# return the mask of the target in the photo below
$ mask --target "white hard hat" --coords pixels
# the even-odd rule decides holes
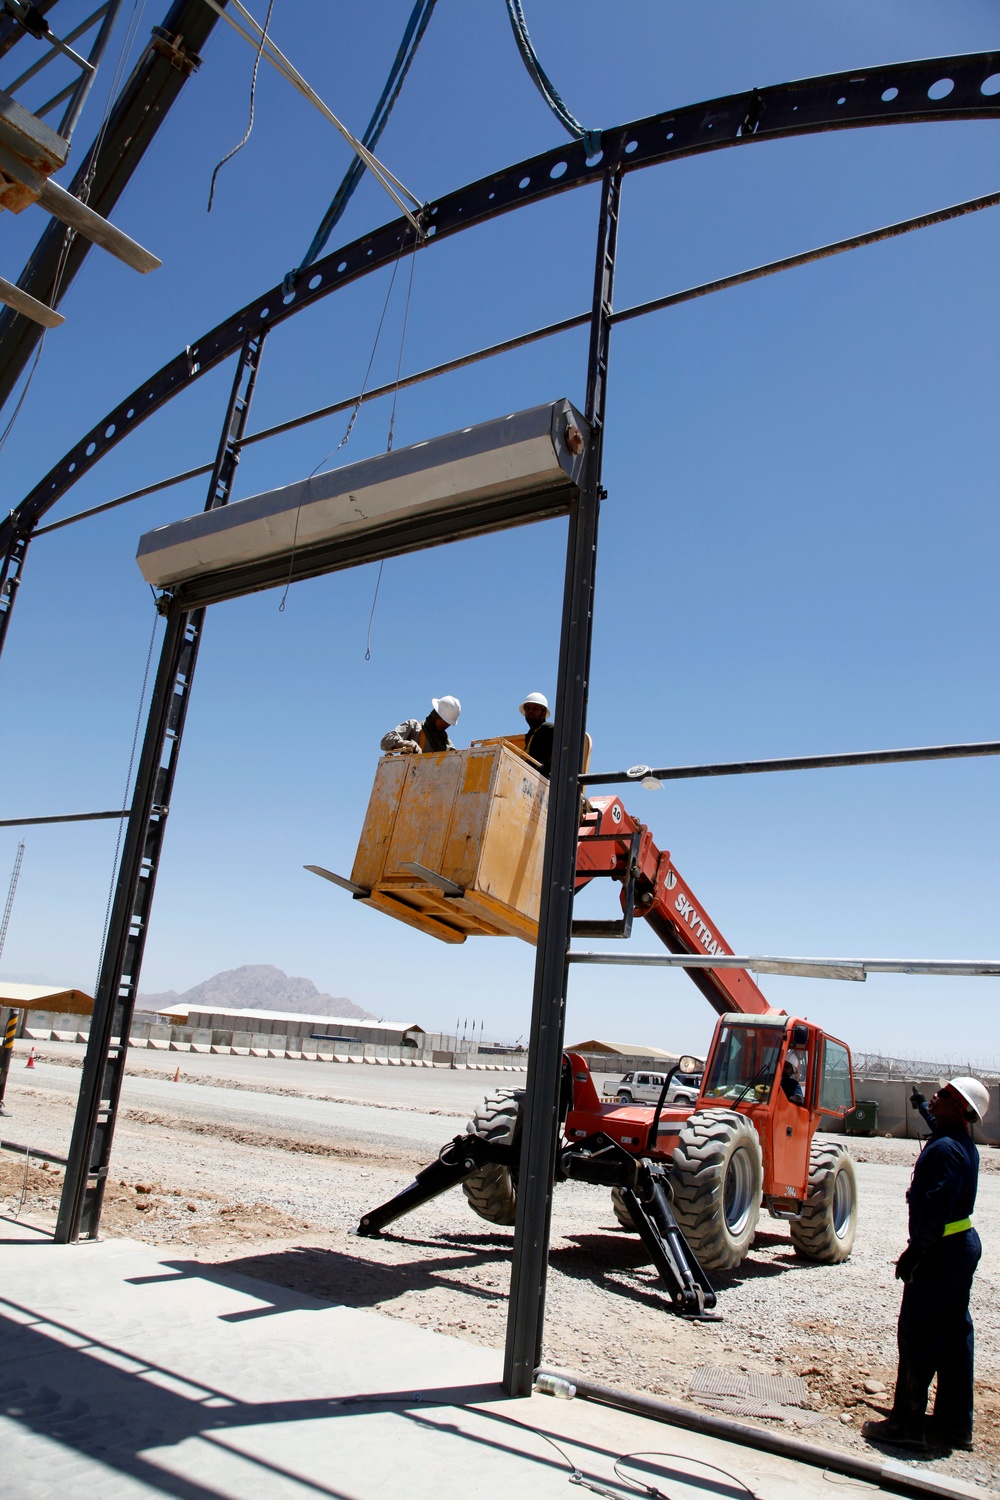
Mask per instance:
[[[525,707],[529,705],[537,705],[543,707],[546,711],[546,717],[549,711],[549,705],[546,696],[539,692],[533,692],[528,695],[519,706],[519,712],[523,713]]]
[[[977,1120],[982,1121],[985,1117],[989,1107],[989,1092],[986,1086],[978,1080],[968,1075],[949,1079],[947,1086],[952,1088],[959,1094],[974,1113]]]
[[[460,717],[461,709],[460,701],[456,697],[450,696],[445,696],[439,699],[432,699],[432,709],[450,726],[454,726]]]

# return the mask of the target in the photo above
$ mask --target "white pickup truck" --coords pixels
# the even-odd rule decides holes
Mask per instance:
[[[627,1073],[618,1081],[606,1080],[601,1089],[605,1098],[614,1098],[623,1104],[641,1103],[654,1105],[658,1102],[666,1074],[662,1073],[637,1071]],[[674,1075],[667,1093],[666,1103],[695,1104],[700,1091],[702,1080],[701,1074],[679,1072]]]

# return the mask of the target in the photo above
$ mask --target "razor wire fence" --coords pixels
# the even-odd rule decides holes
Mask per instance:
[[[916,1080],[940,1079],[969,1075],[988,1081],[1000,1081],[1000,1057],[996,1056],[973,1058],[951,1054],[933,1060],[893,1057],[877,1052],[853,1051],[852,1056],[855,1079]]]

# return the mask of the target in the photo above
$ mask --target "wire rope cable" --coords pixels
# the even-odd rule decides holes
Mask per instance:
[[[601,149],[601,131],[586,129],[568,108],[543,68],[531,41],[520,0],[505,0],[507,10],[517,47],[530,77],[550,109],[569,134],[584,143],[588,156],[594,157]]]
[[[413,285],[416,251],[416,246],[411,253],[407,293],[403,317],[395,381],[387,440],[386,453],[391,452],[393,447],[394,426],[404,350]],[[368,625],[364,661],[371,662],[371,637],[375,610],[384,568],[385,558],[380,559]]]
[[[361,140],[366,149],[374,150],[387,123],[434,10],[436,0],[416,0],[383,91]],[[297,276],[314,262],[325,246],[334,228],[342,216],[366,168],[365,162],[356,154],[338,188],[300,264],[287,273],[283,284],[286,294],[294,289]]]
[[[212,211],[217,177],[222,168],[247,144],[253,129],[255,110],[255,95],[260,64],[266,42],[275,0],[269,0],[268,8],[255,59],[251,80],[249,99],[249,115],[247,128],[240,142],[225,155],[217,164],[212,174],[207,209],[208,214]]]
[[[422,1393],[415,1392],[412,1397],[381,1395],[342,1398],[338,1404],[345,1406],[416,1405],[444,1405],[482,1417],[486,1420],[517,1428],[540,1439],[551,1447],[566,1466],[568,1483],[584,1488],[609,1500],[621,1500],[620,1493],[585,1475],[573,1461],[559,1442],[540,1428],[506,1414],[459,1402],[438,1403],[424,1400]],[[614,1479],[632,1493],[646,1496],[653,1500],[669,1500],[667,1494],[655,1486],[621,1472],[621,1467],[637,1460],[650,1458],[671,1459],[720,1474],[737,1486],[741,1492],[752,1500],[759,1500],[757,1493],[730,1471],[689,1455],[657,1450],[641,1450],[619,1455],[613,1462]],[[572,1445],[573,1439],[562,1439]]]
[[[616,1479],[622,1484],[630,1487],[635,1492],[651,1497],[651,1500],[668,1500],[667,1494],[654,1485],[647,1485],[641,1480],[622,1473],[620,1466],[634,1464],[636,1460],[653,1458],[678,1460],[686,1464],[692,1464],[721,1475],[740,1487],[741,1491],[753,1500],[757,1500],[756,1492],[730,1471],[690,1455],[654,1450],[642,1450],[620,1456],[614,1462],[614,1471]]]
[[[123,807],[128,805],[137,748],[146,696],[153,651],[160,615],[155,611],[153,627],[150,638],[131,749],[122,802]],[[105,945],[107,938],[126,820],[122,818],[118,824],[116,843],[98,960],[98,967],[94,988],[95,996],[99,986]]]
[[[308,478],[312,479],[322,466],[348,443],[366,393],[400,261],[406,242],[400,244],[399,252],[395,258],[389,284],[379,320],[362,387],[356,399],[344,434],[337,446],[323,457],[309,474]],[[300,504],[296,509],[292,545],[289,561],[289,568],[285,586],[278,608],[279,613],[284,613],[292,579],[297,543],[297,537],[301,508]]]

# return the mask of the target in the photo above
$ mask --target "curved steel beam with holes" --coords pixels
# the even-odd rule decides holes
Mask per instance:
[[[569,143],[483,178],[425,206],[423,248],[503,213],[600,180],[602,163],[619,159],[627,172],[722,148],[836,130],[909,123],[1000,118],[1000,50],[862,69],[750,91],[665,112],[602,132],[603,152],[589,161],[582,142]],[[414,231],[403,218],[387,224],[316,262],[295,292],[285,295],[280,284],[232,315],[159,370],[96,424],[42,479],[0,525],[0,554],[8,555],[18,539],[28,538],[43,515],[103,456],[148,417],[200,377],[238,351],[247,331],[281,323],[334,291],[387,264],[415,241]]]

